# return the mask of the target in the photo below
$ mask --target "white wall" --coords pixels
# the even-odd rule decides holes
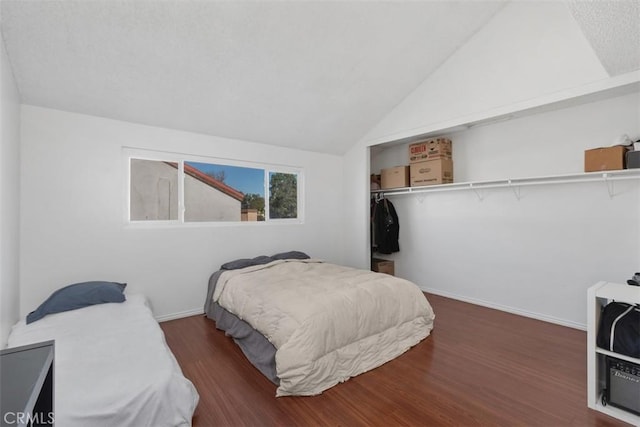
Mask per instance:
[[[520,188],[520,201],[511,189],[483,190],[479,198],[472,190],[407,196],[389,196],[399,213],[401,252],[390,257],[396,260],[396,273],[419,284],[424,290],[577,327],[586,326],[585,300],[587,287],[601,280],[623,283],[639,268],[640,241],[637,237],[640,230],[640,181],[619,181],[614,184],[614,197],[610,199],[606,183],[578,183]],[[611,145],[618,136],[625,133],[635,139],[640,138],[640,94],[636,93],[571,108],[475,128],[449,135],[453,141],[454,177],[457,182],[575,173],[584,171],[584,149]],[[372,159],[372,170],[395,164],[399,158],[407,159],[407,145],[385,149]]]
[[[369,220],[370,215],[369,202],[369,181],[370,167],[369,148],[358,143],[344,155],[344,183],[343,187],[344,195],[344,202],[341,206],[345,233],[341,241],[344,255],[344,264],[352,267],[369,269],[370,265]]]
[[[379,142],[392,140],[421,133],[421,129],[448,122],[452,119],[476,114],[582,85],[609,77],[564,2],[535,2],[510,2],[484,27],[368,133],[364,140]]]
[[[640,251],[638,247],[640,199],[637,184],[618,183],[615,190],[622,193],[610,200],[603,185],[581,184],[525,188],[519,202],[509,190],[494,190],[481,203],[473,192],[429,194],[420,205],[418,197],[394,197],[401,221],[400,252],[396,257],[396,271],[429,290],[578,327],[585,325],[584,288],[598,280],[622,280],[639,267]],[[608,81],[608,76],[564,4],[557,2],[511,2],[348,152],[344,168],[367,174],[367,147],[445,127],[531,103],[554,94]],[[609,144],[620,133],[638,133],[638,97],[613,100],[614,109],[605,103],[476,128],[454,135],[454,167],[455,181],[581,172],[583,148]],[[345,250],[358,268],[368,266],[368,220],[363,225],[346,229]],[[368,203],[356,196],[368,192],[368,178],[345,180],[345,211],[368,216]],[[372,148],[373,173],[382,165],[391,166],[407,163],[405,149],[379,151],[378,146]]]
[[[635,140],[640,139],[640,93],[636,92],[585,104],[496,123],[479,126],[445,135],[453,140],[454,182],[462,182],[576,173],[584,172],[584,149],[615,145],[619,137],[624,134]],[[408,144],[390,146],[380,145],[371,150],[371,172],[379,173],[381,168],[409,163]]]
[[[54,290],[64,285],[85,280],[110,280],[127,282],[129,292],[142,292],[150,298],[155,314],[163,318],[182,313],[202,311],[209,276],[224,262],[241,257],[248,257],[288,250],[303,250],[312,256],[335,262],[342,262],[341,238],[344,233],[340,208],[343,161],[341,157],[295,150],[135,124],[22,105],[22,196],[20,305],[23,316],[33,309]],[[162,228],[138,228],[125,226],[125,164],[122,151],[123,146],[167,151],[272,164],[286,164],[304,169],[305,223],[280,225],[252,224],[209,226],[195,224],[184,227]]]
[[[0,37],[0,128],[1,132],[0,157],[0,348],[4,348],[11,327],[18,319],[19,297],[19,214],[20,194],[19,175],[20,153],[20,99],[4,47],[4,40]]]
[[[511,2],[495,15],[493,19],[447,60],[412,93],[354,145],[345,156],[347,171],[364,171],[369,160],[365,153],[368,146],[416,135],[455,123],[459,124],[481,116],[491,116],[491,112],[539,98],[558,91],[582,86],[608,77],[604,69],[566,6],[560,2]],[[367,227],[349,227],[345,236],[345,253],[358,262],[357,267],[368,266],[368,243]],[[345,180],[345,211],[361,215],[368,211],[368,203],[355,195],[369,192],[368,179],[351,179]]]

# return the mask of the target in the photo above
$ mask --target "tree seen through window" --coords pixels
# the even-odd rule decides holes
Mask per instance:
[[[269,173],[269,219],[297,218],[297,207],[298,201],[297,178],[296,174],[276,172]]]

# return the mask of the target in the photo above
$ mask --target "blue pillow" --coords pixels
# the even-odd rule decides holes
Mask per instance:
[[[113,302],[118,303],[126,301],[123,292],[127,283],[121,283],[98,281],[85,282],[69,285],[56,291],[35,310],[28,314],[26,320],[27,324],[34,322],[50,314],[72,310],[92,305]]]

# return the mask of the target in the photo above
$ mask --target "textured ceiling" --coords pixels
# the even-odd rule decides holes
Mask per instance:
[[[23,103],[163,127],[337,154],[345,152],[431,74],[434,70],[505,5],[504,1],[479,0],[475,1],[216,1],[170,0],[0,0],[2,34]],[[570,11],[608,73],[613,76],[640,69],[640,0],[565,0]]]
[[[23,103],[176,129],[337,154],[345,152],[495,14],[505,3],[493,1],[352,2],[214,1],[24,1],[2,0],[2,33]]]
[[[568,4],[571,12],[608,73],[613,76],[640,69],[640,0],[616,0],[612,1],[602,0],[597,1],[571,0]]]

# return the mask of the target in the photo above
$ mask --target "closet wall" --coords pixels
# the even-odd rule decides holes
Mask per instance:
[[[454,140],[455,181],[461,181],[582,172],[583,149],[610,144],[621,132],[639,138],[638,86],[640,72],[611,73],[606,71],[565,2],[510,2],[491,20],[344,155],[345,262],[361,268],[369,265],[369,173],[384,167],[407,163],[404,147],[389,147],[387,143],[425,134],[440,135],[443,129],[459,128],[463,125],[618,86],[617,97],[555,111],[472,128],[448,135]],[[638,181],[616,182],[614,198],[610,199],[604,183],[563,184],[522,188],[519,202],[509,188],[487,191],[481,202],[473,191],[430,193],[423,196],[390,196],[400,215],[400,253],[393,255],[398,275],[411,279],[427,290],[466,300],[576,327],[584,327],[586,288],[598,280],[622,281],[640,266],[640,192]]]
[[[510,188],[484,190],[479,193],[469,190],[411,195],[386,196],[393,202],[400,217],[400,253],[385,257],[395,260],[396,274],[413,281],[427,291],[579,328],[586,326],[585,300],[586,288],[600,280],[623,282],[640,267],[640,180],[617,181],[614,185],[614,196],[610,197],[605,182],[575,183],[521,187],[518,199]],[[583,172],[584,149],[610,145],[623,133],[635,139],[640,138],[640,96],[637,92],[570,108],[472,128],[446,135],[453,140],[454,178],[457,182],[575,173]],[[371,148],[371,172],[377,172],[381,168],[408,163],[407,144],[391,146],[375,146]]]

